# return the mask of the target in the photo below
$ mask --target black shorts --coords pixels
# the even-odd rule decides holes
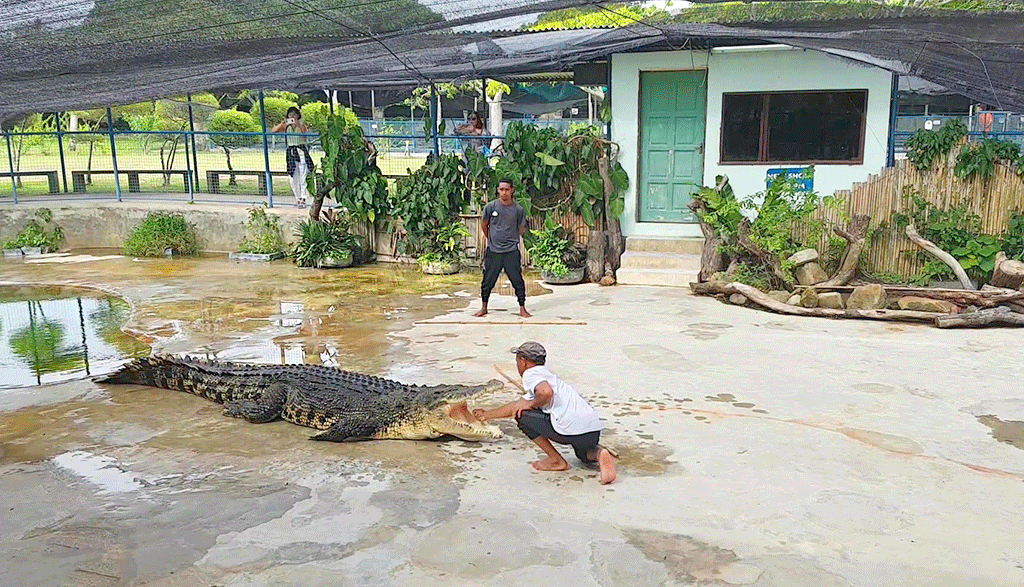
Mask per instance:
[[[588,464],[596,462],[590,459],[589,455],[598,445],[600,438],[600,430],[577,435],[563,435],[555,431],[552,425],[550,415],[540,410],[532,409],[523,411],[516,420],[519,428],[531,441],[539,437],[543,437],[555,443],[572,446],[577,457],[581,461]]]

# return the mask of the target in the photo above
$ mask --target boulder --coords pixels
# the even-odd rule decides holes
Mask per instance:
[[[886,291],[881,284],[869,284],[855,287],[846,303],[846,307],[852,309],[882,309],[886,307],[887,301]]]
[[[743,295],[738,293],[734,293],[729,296],[729,302],[736,305],[747,305],[748,299]]]
[[[818,293],[818,307],[833,309],[843,309],[844,307],[841,293],[836,292]]]
[[[795,306],[801,306],[801,294],[792,294],[785,303]]]
[[[902,296],[897,302],[900,309],[926,312],[947,313],[945,314],[959,313],[958,306],[946,301],[914,296]]]
[[[785,303],[790,299],[791,295],[790,293],[785,291],[779,290],[772,290],[767,293],[768,297],[780,302]]]
[[[793,254],[788,260],[794,267],[798,267],[810,262],[819,260],[819,253],[814,249],[804,249]]]
[[[794,270],[794,274],[798,282],[802,285],[811,285],[827,281],[829,277],[820,266],[817,262],[812,261],[798,267]]]
[[[800,306],[808,308],[813,308],[818,306],[818,291],[811,287],[808,287],[803,290],[800,295]]]

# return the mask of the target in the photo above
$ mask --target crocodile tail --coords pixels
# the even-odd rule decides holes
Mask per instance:
[[[192,378],[188,375],[195,370],[188,362],[168,356],[152,356],[138,359],[124,365],[117,371],[104,377],[95,379],[97,383],[136,384],[188,392],[185,382]]]

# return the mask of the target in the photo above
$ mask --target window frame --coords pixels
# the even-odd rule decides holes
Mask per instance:
[[[722,92],[721,109],[721,115],[719,153],[719,165],[729,166],[736,165],[759,166],[770,165],[863,165],[865,156],[867,117],[867,109],[869,97],[869,90],[865,88],[852,88],[848,89],[810,90],[761,91],[739,92]],[[855,159],[827,160],[804,159],[800,160],[773,160],[761,159],[762,154],[766,154],[768,147],[769,100],[772,95],[801,94],[837,94],[840,93],[858,93],[864,96],[864,108],[861,113],[860,140],[859,158]],[[726,97],[731,96],[761,96],[763,100],[759,125],[760,133],[758,144],[758,160],[734,161],[724,160],[725,141]]]

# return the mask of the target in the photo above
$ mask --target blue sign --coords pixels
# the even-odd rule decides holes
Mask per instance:
[[[772,180],[776,177],[781,175],[786,176],[793,177],[799,187],[799,191],[809,192],[813,191],[813,174],[803,178],[802,176],[809,168],[776,168],[767,170],[766,187],[770,187]]]

